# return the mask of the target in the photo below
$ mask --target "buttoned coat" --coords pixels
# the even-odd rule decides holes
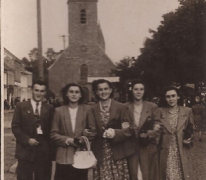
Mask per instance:
[[[132,136],[132,131],[128,128],[122,128],[122,123],[128,123],[128,127],[131,123],[131,122],[128,115],[127,108],[126,106],[116,101],[112,100],[109,112],[109,124],[114,124],[113,129],[115,129],[115,135],[113,139],[108,139],[109,143],[110,143],[112,152],[113,152],[113,156],[114,160],[119,160],[123,158],[125,158],[135,153],[136,152],[134,140]],[[102,163],[103,159],[103,134],[105,130],[102,125],[100,114],[100,109],[99,102],[92,107],[88,114],[87,123],[88,123],[87,128],[91,129],[93,132],[97,132],[95,137],[92,141],[92,145],[91,148],[94,153],[94,154],[97,159],[97,163]]]
[[[32,106],[30,101],[26,101],[24,102],[18,103],[15,109],[12,121],[12,131],[16,139],[16,153],[17,159],[22,160],[34,161],[35,159],[36,154],[37,146],[30,146],[28,142],[30,138],[32,138],[36,139],[37,135],[37,131],[36,122]],[[53,113],[54,111],[53,106],[43,103],[42,102],[40,117],[41,122],[41,126],[43,133],[44,140],[41,144],[41,152],[45,154],[45,158],[49,156],[51,151],[50,146],[50,134],[51,122],[53,117]]]
[[[139,141],[139,133],[138,136],[135,141],[138,150],[137,153],[138,159],[135,157],[131,157],[127,160],[130,165],[130,173],[132,173],[131,177],[135,177],[131,179],[137,180],[137,177],[132,174],[136,172],[137,172],[137,162],[133,162],[135,158],[135,161],[139,161],[142,174],[143,178],[143,180],[157,180],[158,178],[158,151],[157,146],[158,145],[149,143],[147,146],[141,146],[140,142]],[[141,130],[144,125],[148,120],[148,119],[152,121],[154,113],[157,108],[157,105],[153,103],[147,101],[143,101],[142,111],[141,111],[139,123],[139,131],[141,131]],[[127,106],[130,117],[130,119],[132,119],[133,126],[135,126],[134,121],[135,123],[134,116],[134,104],[131,102],[129,102],[125,104]]]
[[[69,107],[66,105],[60,107],[55,109],[54,119],[53,119],[51,131],[51,137],[52,141],[56,144],[57,148],[56,158],[56,162],[60,164],[73,164],[73,156],[77,148],[72,142],[69,142],[70,145],[66,145],[66,140],[69,138],[78,138],[83,135],[82,134],[82,133],[86,126],[86,120],[87,112],[89,111],[90,107],[91,106],[85,105],[79,105],[78,108],[76,118],[75,131],[72,130],[71,117],[69,111]]]
[[[184,180],[193,180],[197,179],[193,176],[192,169],[192,164],[190,154],[190,149],[183,146],[183,139],[184,131],[186,128],[189,122],[193,124],[194,126],[193,120],[193,116],[191,108],[179,106],[179,110],[178,115],[177,132],[176,132],[178,144],[178,148],[179,150],[181,163],[182,165]],[[155,119],[160,120],[160,122],[163,126],[163,131],[161,135],[160,142],[159,146],[160,146],[159,158],[160,176],[160,180],[165,180],[166,178],[166,167],[168,154],[171,141],[172,134],[171,132],[171,128],[168,116],[168,108],[159,108],[155,113]]]

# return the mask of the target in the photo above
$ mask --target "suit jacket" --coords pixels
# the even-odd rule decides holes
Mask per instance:
[[[149,116],[152,121],[153,115],[154,113],[157,108],[157,105],[151,102],[145,101],[143,101],[143,105],[142,110],[140,117],[139,125],[139,129],[140,131],[147,120],[148,117],[149,119]],[[129,102],[125,104],[127,106],[129,113],[130,117],[132,120],[133,126],[135,121],[134,118],[134,104],[130,102]]]
[[[115,136],[113,139],[107,139],[110,143],[113,154],[113,156],[114,160],[118,160],[124,158],[133,154],[136,152],[134,141],[131,130],[129,128],[119,129],[118,127],[122,127],[122,123],[127,122],[129,126],[131,122],[127,113],[126,106],[113,100],[112,99],[110,110],[109,124],[115,129]],[[92,147],[91,147],[94,154],[97,159],[98,163],[101,163],[103,160],[103,134],[105,130],[103,128],[102,124],[100,120],[100,108],[99,104],[95,104],[89,112],[88,115],[87,120],[88,126],[86,127],[90,129],[94,132],[96,132],[96,136],[95,137],[92,141]]]
[[[193,117],[192,110],[189,108],[180,106],[178,117],[177,132],[176,132],[178,144],[179,154],[180,152],[180,158],[183,170],[184,180],[195,179],[197,178],[193,177],[192,168],[191,164],[192,165],[190,153],[190,149],[183,147],[183,139],[184,131],[186,128],[189,122],[193,124],[194,125],[193,121]],[[166,164],[169,151],[169,147],[171,142],[171,138],[172,136],[170,123],[168,117],[168,109],[166,108],[159,108],[155,113],[155,119],[161,120],[160,121],[163,126],[163,130],[162,135],[160,142],[160,153],[159,157],[160,169],[160,180],[165,180],[166,178],[166,169],[167,165]]]
[[[69,112],[68,106],[65,105],[58,108],[56,108],[51,130],[51,138],[52,140],[57,146],[56,162],[60,164],[73,164],[73,156],[77,148],[76,147],[72,142],[69,142],[69,146],[65,144],[66,140],[69,138],[77,138],[83,135],[82,134],[82,133],[86,126],[86,120],[87,112],[89,111],[90,107],[91,106],[85,105],[79,105],[77,112],[75,130],[73,133],[72,129],[71,118]]]
[[[154,144],[149,143],[147,146],[142,146],[140,142],[139,144],[139,134],[138,132],[138,136],[136,138],[136,144],[138,151],[138,157],[142,173],[143,179],[146,180],[157,180],[158,178],[158,172],[157,174],[158,168],[158,153],[157,146]],[[156,111],[157,107],[157,105],[153,103],[147,101],[143,101],[143,105],[142,110],[140,117],[139,126],[139,131],[144,127],[144,125],[148,120],[153,121],[154,112]],[[125,104],[127,106],[129,113],[130,117],[132,120],[133,126],[134,124],[134,104],[130,102],[129,102]],[[131,165],[131,168],[134,168],[134,172],[138,168],[133,166],[135,165]],[[152,130],[149,131],[152,132]]]
[[[16,138],[16,153],[17,159],[22,160],[28,160],[32,161],[35,160],[37,148],[37,146],[30,146],[28,143],[29,139],[32,138],[36,139],[37,137],[37,130],[35,118],[32,106],[30,101],[26,101],[24,102],[18,103],[15,109],[12,121],[12,131],[14,135]],[[41,143],[41,150],[43,154],[44,152],[46,156],[49,156],[50,152],[50,139],[49,137],[51,125],[51,121],[53,117],[53,106],[43,103],[42,102],[40,118],[41,122],[41,126],[43,133],[43,140]]]

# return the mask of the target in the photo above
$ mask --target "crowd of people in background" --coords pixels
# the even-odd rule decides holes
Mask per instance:
[[[22,102],[24,102],[30,100],[30,98],[28,99],[23,98],[21,102],[21,98],[20,97],[16,97],[15,100],[12,96],[10,103],[6,98],[4,101],[4,110],[12,110],[16,107],[17,103]],[[52,104],[55,108],[61,106],[61,104],[58,99],[52,98],[54,97],[49,97],[47,100],[45,97],[43,101],[48,104]]]
[[[32,179],[33,174],[39,180],[51,179],[52,160],[56,162],[54,180],[77,180],[75,179],[87,180],[88,169],[76,169],[73,165],[73,157],[78,149],[85,149],[85,144],[82,136],[86,136],[91,142],[91,148],[97,160],[97,165],[93,168],[92,179],[97,180],[172,180],[195,180],[198,178],[193,176],[193,171],[190,153],[190,150],[193,146],[193,139],[197,137],[199,142],[203,142],[202,133],[204,129],[206,114],[204,103],[200,102],[205,99],[199,95],[195,95],[193,105],[191,99],[185,99],[179,89],[173,86],[169,86],[162,89],[161,97],[153,97],[152,102],[147,100],[148,90],[144,82],[140,80],[136,80],[132,81],[127,103],[120,103],[113,99],[114,91],[112,83],[104,79],[100,79],[92,82],[92,88],[95,98],[94,102],[85,102],[85,93],[80,85],[73,83],[67,84],[61,91],[63,103],[51,96],[47,101],[45,98],[47,87],[45,83],[40,81],[36,82],[32,85],[32,99],[19,103],[17,102],[12,123],[12,131],[17,140],[17,145],[16,150],[18,162],[17,173],[17,180],[24,180]]]

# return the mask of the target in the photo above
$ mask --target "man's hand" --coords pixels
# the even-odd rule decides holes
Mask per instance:
[[[32,138],[30,138],[28,142],[30,145],[31,146],[35,146],[39,144],[39,142]]]

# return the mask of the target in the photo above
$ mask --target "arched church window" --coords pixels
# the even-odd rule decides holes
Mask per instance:
[[[82,64],[80,68],[80,79],[84,81],[87,81],[88,73],[88,65],[84,64]]]
[[[80,22],[83,24],[87,23],[86,22],[86,10],[85,9],[81,9],[80,16]]]

